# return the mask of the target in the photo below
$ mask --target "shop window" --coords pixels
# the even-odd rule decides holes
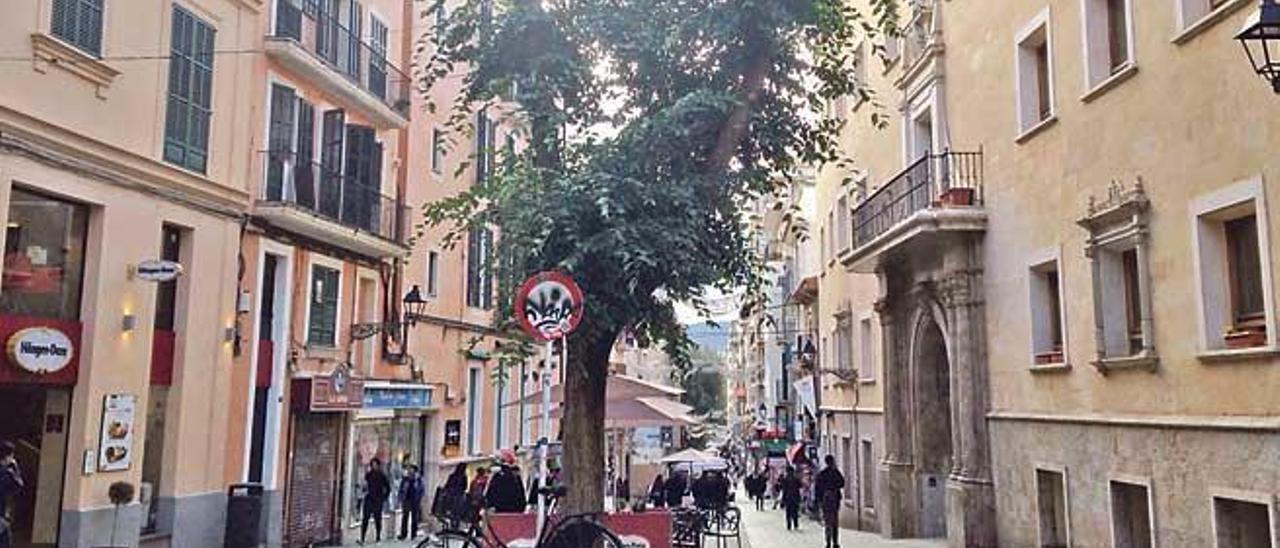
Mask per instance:
[[[1131,0],[1083,0],[1083,15],[1085,46],[1087,88],[1093,88],[1132,65],[1133,38],[1132,33],[1132,7]]]
[[[1273,513],[1272,505],[1268,503],[1215,496],[1213,497],[1214,529],[1216,540],[1216,548],[1274,548]]]
[[[1042,548],[1067,548],[1070,544],[1067,490],[1064,472],[1051,470],[1037,469],[1035,473],[1037,497],[1039,540],[1038,546]]]
[[[1060,278],[1058,263],[1056,259],[1030,267],[1030,291],[1032,344],[1034,363],[1039,365],[1064,363],[1063,341],[1064,343],[1062,302]]]
[[[1267,241],[1265,204],[1262,200],[1261,181],[1254,180],[1229,187],[1195,201],[1192,206],[1195,217],[1195,255],[1199,277],[1203,344],[1206,350],[1243,349],[1274,345],[1274,319],[1270,304],[1270,256]]]
[[[79,320],[86,239],[89,212],[88,207],[15,187],[11,191],[6,233],[4,266],[0,299],[0,314],[71,320]]]
[[[1129,190],[1114,182],[1108,192],[1108,197],[1102,200],[1092,199],[1088,214],[1077,223],[1090,232],[1084,252],[1091,262],[1095,319],[1100,329],[1096,330],[1095,341],[1098,359],[1093,364],[1105,372],[1109,368],[1133,365],[1153,366],[1156,360],[1153,327],[1150,280],[1147,271],[1149,203],[1140,182]]]
[[[1117,548],[1152,548],[1155,544],[1152,523],[1152,510],[1149,488],[1144,484],[1113,480],[1110,483],[1110,493],[1112,520],[1113,546]]]
[[[338,269],[313,264],[311,274],[307,338],[308,344],[329,347],[337,347],[337,323],[339,307],[340,273]]]
[[[1016,57],[1018,117],[1020,130],[1024,133],[1029,132],[1052,117],[1053,111],[1052,45],[1049,28],[1049,13],[1047,8],[1018,35]]]

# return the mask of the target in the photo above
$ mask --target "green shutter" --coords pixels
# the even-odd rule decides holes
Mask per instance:
[[[207,170],[208,140],[211,106],[214,36],[215,32],[211,26],[180,7],[174,6],[172,14],[169,89],[167,105],[164,160],[202,174]]]
[[[54,0],[52,4],[51,33],[66,42],[94,56],[101,56],[101,47],[104,0]]]

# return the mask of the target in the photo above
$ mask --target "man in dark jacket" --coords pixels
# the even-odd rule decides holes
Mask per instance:
[[[670,508],[677,508],[682,506],[683,498],[688,486],[685,472],[675,471],[665,483],[664,487],[665,491],[666,505]]]
[[[786,474],[779,481],[781,496],[781,503],[785,510],[787,530],[799,529],[799,511],[801,499],[802,482],[796,474],[795,468],[789,465],[786,470]]]
[[[815,482],[815,495],[820,505],[822,510],[827,548],[839,548],[838,529],[838,520],[842,495],[842,491],[845,486],[845,479],[836,466],[836,459],[831,455],[826,455],[825,460],[826,467],[817,475]]]
[[[759,512],[764,510],[764,497],[767,487],[767,479],[764,473],[760,470],[756,468],[744,481],[744,485],[749,496],[755,501],[756,508]]]
[[[421,506],[425,488],[416,465],[409,464],[405,475],[402,479],[399,488],[399,499],[401,503],[402,511],[399,539],[415,538],[421,517]]]
[[[381,542],[383,507],[390,493],[390,483],[381,466],[381,461],[377,458],[372,458],[369,462],[365,476],[365,493],[363,499],[363,506],[360,544],[364,544],[370,519],[374,522],[377,542]]]
[[[9,441],[0,441],[0,548],[10,548],[12,544],[10,525],[7,520],[9,499],[18,493],[23,487],[23,480],[14,456],[15,446]]]
[[[527,503],[523,482],[511,465],[503,465],[495,475],[490,479],[487,491],[485,495],[485,507],[489,508],[498,513],[523,513]]]

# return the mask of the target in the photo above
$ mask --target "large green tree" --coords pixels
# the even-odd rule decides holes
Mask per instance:
[[[586,292],[585,322],[570,338],[563,437],[572,440],[564,454],[568,511],[598,511],[603,505],[605,383],[610,350],[619,333],[629,328],[645,343],[662,343],[679,363],[686,363],[690,344],[673,311],[673,301],[699,303],[705,287],[759,289],[765,265],[744,227],[752,204],[780,193],[800,168],[839,160],[837,118],[821,114],[829,100],[848,95],[869,95],[857,82],[848,57],[856,41],[891,28],[896,0],[872,0],[870,11],[858,11],[841,0],[464,0],[418,45],[420,89],[429,90],[452,77],[464,79],[463,96],[449,105],[428,106],[449,109],[451,132],[468,135],[476,110],[511,116],[525,131],[519,151],[506,154],[481,186],[425,207],[422,226],[447,226],[446,244],[452,244],[483,223],[500,233],[492,261],[498,280],[499,323],[510,323],[510,293],[527,274],[555,268],[571,274]]]

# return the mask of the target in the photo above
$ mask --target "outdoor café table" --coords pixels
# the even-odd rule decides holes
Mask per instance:
[[[621,512],[604,514],[599,521],[618,537],[629,548],[673,548],[672,539],[672,513],[660,510],[653,510],[644,512]],[[488,529],[485,533],[492,545],[505,545],[511,548],[533,547],[535,539],[536,517],[533,513],[519,514],[495,514],[487,514]],[[554,524],[558,516],[552,515],[549,523]]]

